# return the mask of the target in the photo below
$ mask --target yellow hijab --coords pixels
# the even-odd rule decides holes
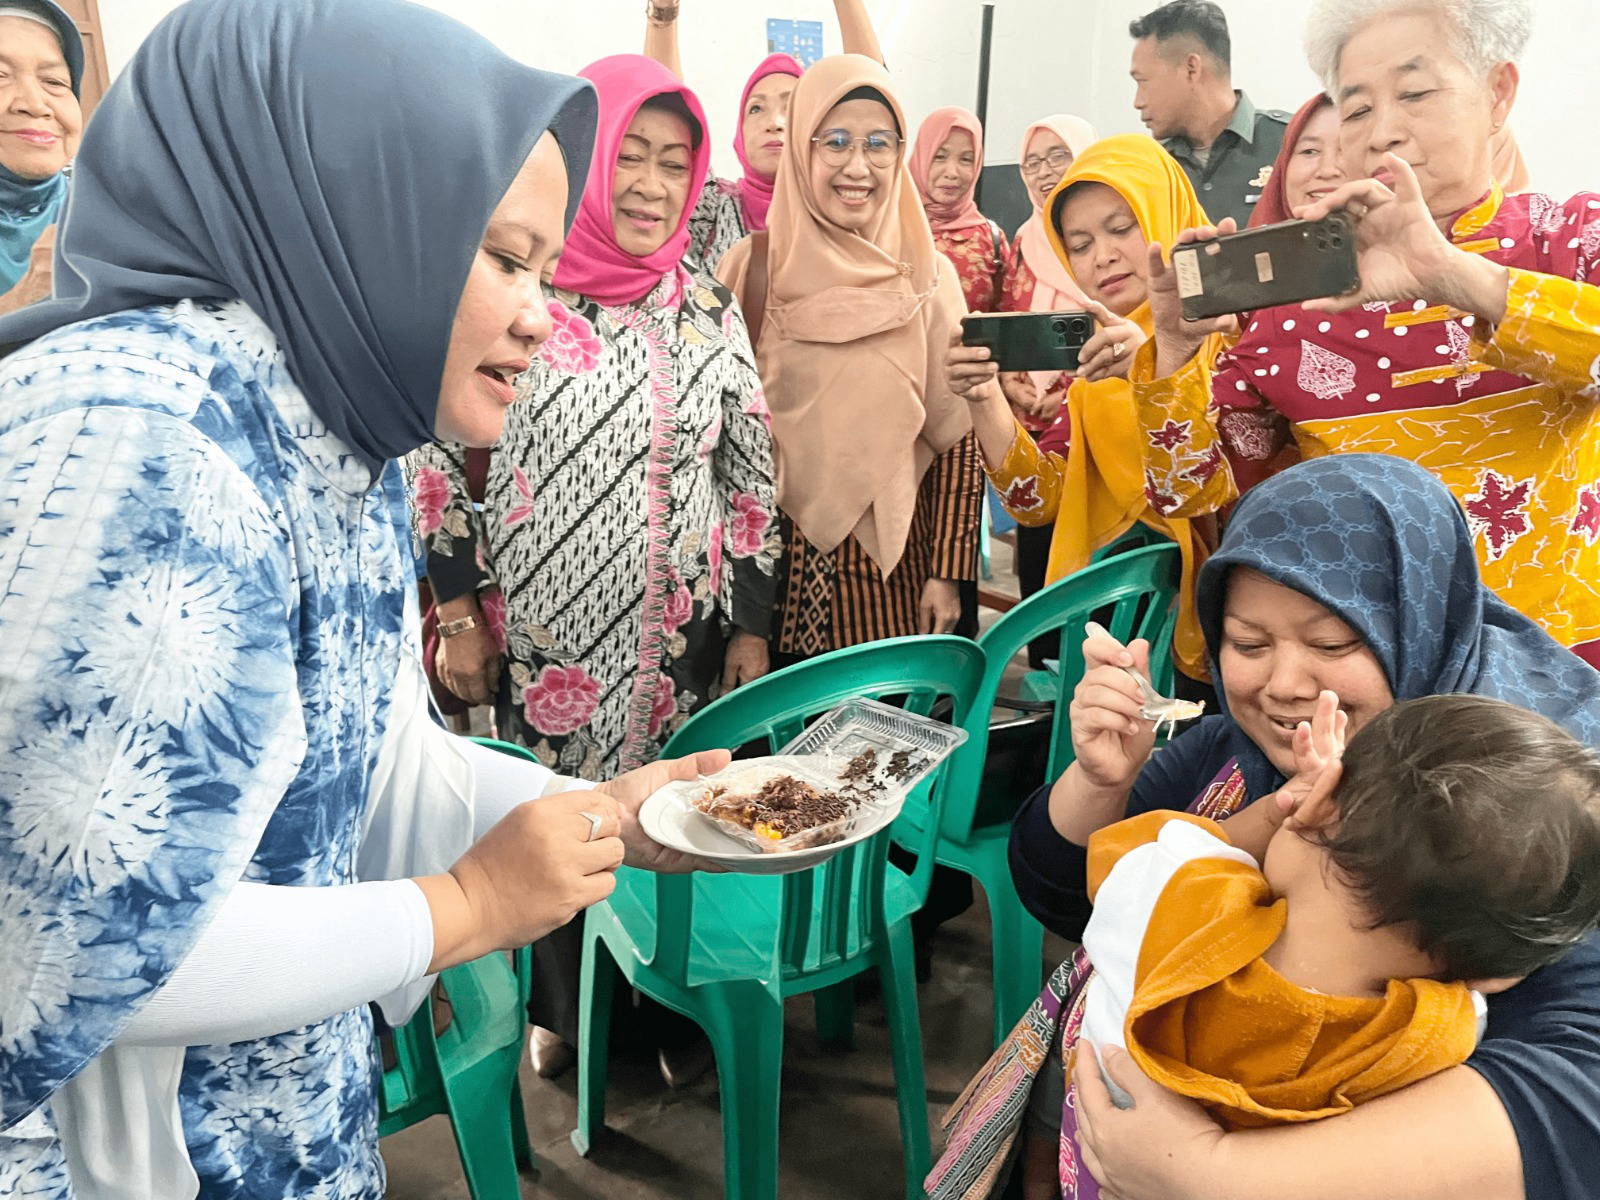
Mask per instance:
[[[1203,680],[1209,677],[1204,640],[1195,609],[1195,580],[1209,550],[1193,521],[1163,517],[1150,508],[1145,489],[1145,435],[1137,415],[1132,385],[1122,378],[1090,383],[1077,379],[1067,394],[1071,434],[1061,502],[1047,568],[1048,583],[1086,567],[1094,551],[1114,541],[1138,521],[1166,535],[1179,545],[1183,558],[1182,587],[1174,651],[1175,661],[1187,676]],[[1058,258],[1071,271],[1069,256],[1059,231],[1058,214],[1067,189],[1088,181],[1109,186],[1129,204],[1146,240],[1170,247],[1183,230],[1208,222],[1202,207],[1183,169],[1151,138],[1143,135],[1116,135],[1095,143],[1078,156],[1045,205],[1047,235]],[[1151,312],[1147,302],[1128,316],[1149,336],[1154,336]],[[1217,347],[1209,344],[1200,353],[1213,353]]]

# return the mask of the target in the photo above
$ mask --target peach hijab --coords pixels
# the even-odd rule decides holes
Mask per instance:
[[[1024,175],[1023,182],[1034,210],[1032,217],[1019,228],[1016,239],[1021,257],[1037,280],[1030,309],[1035,312],[1083,309],[1085,302],[1084,293],[1054,249],[1047,226],[1043,201],[1028,176]],[[1098,140],[1094,127],[1081,118],[1067,114],[1059,114],[1035,122],[1025,131],[1022,144],[1023,160],[1036,131],[1047,131],[1055,134],[1069,149],[1075,159]]]
[[[757,359],[771,415],[780,506],[812,545],[828,553],[853,533],[885,576],[903,559],[922,479],[935,457],[955,446],[972,428],[966,404],[946,387],[943,365],[948,338],[966,307],[954,270],[937,250],[919,196],[902,158],[877,217],[858,234],[828,222],[811,185],[813,139],[833,107],[857,88],[873,88],[888,102],[903,134],[907,123],[885,67],[861,54],[823,58],[803,75],[791,99],[790,129],[768,218],[768,294]],[[717,273],[726,286],[742,296],[751,251],[748,237],[728,251]]]

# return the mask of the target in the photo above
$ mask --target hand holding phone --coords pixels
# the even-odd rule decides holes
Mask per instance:
[[[1115,378],[1127,378],[1136,354],[1148,338],[1143,329],[1135,322],[1117,315],[1102,305],[1090,300],[1087,306],[1099,325],[1095,333],[1081,351],[1078,377],[1089,383]]]
[[[1300,214],[1314,220],[1339,210],[1354,218],[1361,287],[1345,295],[1306,302],[1307,310],[1335,314],[1369,302],[1413,302],[1421,297],[1472,314],[1495,326],[1504,320],[1509,283],[1506,268],[1450,243],[1432,217],[1413,168],[1399,156],[1389,152],[1374,177],[1349,181]]]

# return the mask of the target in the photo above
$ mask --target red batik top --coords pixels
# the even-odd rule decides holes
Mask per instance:
[[[1412,459],[1436,474],[1458,496],[1474,531],[1485,584],[1564,643],[1600,666],[1600,307],[1600,289],[1588,283],[1600,265],[1600,195],[1581,194],[1564,203],[1539,193],[1502,197],[1499,189],[1457,218],[1450,233],[1454,244],[1511,269],[1506,318],[1495,330],[1467,315],[1426,302],[1370,304],[1335,317],[1289,307],[1255,313],[1237,344],[1212,363],[1196,359],[1170,378],[1151,380],[1153,353],[1143,349],[1133,374],[1141,424],[1146,433],[1147,484],[1157,512],[1189,516],[1221,509],[1251,482],[1234,464],[1267,465],[1291,443],[1303,458],[1341,452],[1384,452]]]

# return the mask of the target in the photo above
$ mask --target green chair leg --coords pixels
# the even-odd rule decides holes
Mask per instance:
[[[580,1156],[587,1156],[605,1121],[605,1094],[608,1080],[609,1040],[613,994],[617,970],[608,949],[597,931],[586,929],[580,982],[577,1125],[570,1139]]]
[[[1023,907],[1008,879],[995,879],[992,887],[988,879],[980,877],[990,906],[993,954],[993,1039],[997,1048],[1040,994],[1043,984],[1043,928]]]
[[[930,1170],[931,1158],[924,1064],[915,974],[913,938],[909,921],[901,921],[890,930],[880,971],[891,1044],[905,1166],[907,1200],[923,1200],[922,1182]]]
[[[446,1081],[452,1124],[468,1188],[473,1200],[521,1200],[512,1129],[508,1114],[502,1061],[488,1059]]]
[[[855,978],[818,990],[814,994],[818,1038],[823,1043],[853,1050],[855,1046]]]
[[[782,1002],[759,983],[716,984],[720,1002],[709,1005],[707,1031],[714,1049],[720,1087],[725,1164],[726,1200],[778,1200],[778,1147],[783,1029]]]
[[[523,1097],[519,1080],[514,1080],[512,1085],[511,1102],[512,1137],[518,1167],[522,1170],[532,1172],[538,1170],[538,1163],[531,1149]]]

